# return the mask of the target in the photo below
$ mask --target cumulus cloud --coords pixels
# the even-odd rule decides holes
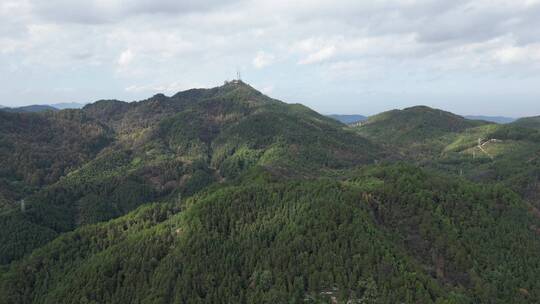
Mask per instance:
[[[2,0],[0,4],[0,72],[20,71],[20,76],[0,77],[7,88],[1,97],[17,91],[27,75],[51,81],[50,73],[58,73],[58,82],[80,80],[80,84],[70,83],[70,87],[81,87],[83,81],[95,82],[87,86],[104,86],[103,92],[121,94],[143,94],[158,88],[169,90],[176,84],[217,83],[233,77],[238,66],[245,77],[252,77],[260,83],[274,82],[274,93],[279,94],[284,87],[270,78],[301,85],[324,86],[329,79],[338,83],[351,83],[370,80],[369,75],[377,75],[380,83],[387,75],[438,75],[451,72],[471,74],[507,75],[512,74],[534,75],[540,68],[540,0],[380,0],[368,1],[346,0],[278,0],[267,2],[252,0],[96,0],[82,1],[60,0]],[[53,83],[52,87],[63,87],[63,83]],[[101,80],[103,75],[109,75],[109,81]],[[143,83],[157,83],[170,85],[148,85]]]
[[[126,66],[130,64],[133,60],[134,58],[134,54],[131,49],[127,49],[121,53],[118,59],[118,64],[121,66]]]
[[[156,93],[175,94],[175,93],[193,88],[200,88],[209,87],[209,85],[193,82],[185,81],[187,82],[173,81],[175,82],[157,84],[159,83],[147,84],[135,84],[127,86],[125,89],[126,92],[133,93],[155,94]]]
[[[258,51],[256,55],[252,62],[254,67],[258,69],[263,68],[272,64],[275,59],[274,55],[262,51]]]
[[[79,2],[64,0],[39,1],[35,0],[7,0],[0,5],[1,28],[0,43],[2,53],[22,51],[26,50],[28,58],[44,52],[44,48],[50,49],[50,54],[63,52],[62,57],[80,58],[83,53],[86,57],[99,58],[104,63],[118,47],[129,49],[150,66],[161,60],[180,60],[190,52],[202,58],[221,60],[239,60],[233,58],[247,55],[255,50],[256,54],[251,63],[254,68],[259,69],[272,64],[276,57],[293,60],[302,65],[338,61],[360,60],[366,56],[394,56],[397,60],[420,58],[431,54],[452,55],[452,50],[512,35],[514,47],[522,48],[540,41],[540,32],[534,29],[540,28],[540,2],[536,0],[458,0],[454,1],[426,0],[411,1],[407,0],[361,1],[346,0],[332,1],[295,1],[275,0],[271,4],[250,0],[205,1],[141,0],[94,0]],[[56,34],[45,39],[32,33],[32,29],[47,28],[56,25]],[[261,51],[256,49],[269,45],[275,46],[272,50]],[[69,47],[65,50],[56,47],[55,40]],[[83,51],[90,45],[96,45],[96,51]],[[76,23],[78,26],[60,26],[64,22]],[[536,56],[521,56],[535,61]]]
[[[169,0],[92,0],[82,1],[60,0],[50,0],[46,1],[36,0],[31,1],[38,17],[49,21],[58,22],[78,23],[89,24],[114,23],[122,22],[125,19],[142,15],[163,14],[167,15],[184,14],[203,11],[213,10],[236,1],[229,0],[185,0],[181,1]]]
[[[330,45],[322,48],[315,52],[308,54],[307,57],[299,61],[299,64],[307,64],[318,63],[328,59],[332,57],[336,52],[336,48],[334,45]]]
[[[540,61],[540,43],[536,43],[522,47],[516,46],[511,46],[503,47],[495,51],[494,58],[505,64],[534,62]]]

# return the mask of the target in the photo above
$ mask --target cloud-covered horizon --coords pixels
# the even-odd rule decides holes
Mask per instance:
[[[540,0],[380,0],[366,1],[340,0],[336,1],[304,0],[297,1],[211,0],[202,1],[146,0],[96,0],[80,1],[58,0],[4,0],[0,5],[0,78],[2,85],[0,104],[10,106],[29,104],[68,102],[89,102],[103,98],[139,100],[159,92],[169,94],[193,87],[211,87],[233,78],[239,69],[245,81],[277,98],[290,102],[300,102],[321,112],[371,114],[389,109],[424,104],[463,114],[526,116],[540,114]]]

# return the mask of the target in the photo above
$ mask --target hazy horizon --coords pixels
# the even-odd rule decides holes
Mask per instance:
[[[122,0],[77,2],[64,0],[43,1],[31,0],[5,0],[0,5],[0,80],[4,86],[0,93],[0,105],[14,107],[33,104],[50,104],[76,102],[92,102],[100,99],[141,100],[158,93],[170,94],[194,87],[213,87],[233,78],[239,70],[244,80],[271,97],[292,103],[301,103],[321,113],[370,115],[391,109],[425,105],[463,115],[479,115],[519,117],[540,115],[540,0],[479,0],[437,1],[433,0],[329,1],[273,1],[269,3],[248,0],[206,1],[137,0],[127,2]]]

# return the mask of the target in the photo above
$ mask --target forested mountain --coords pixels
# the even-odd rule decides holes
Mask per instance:
[[[347,126],[298,104],[287,104],[264,95],[239,80],[211,89],[193,89],[170,96],[159,94],[136,103],[104,99],[77,109],[38,113],[0,113],[0,158],[2,162],[0,199],[0,303],[536,303],[540,301],[540,205],[538,181],[540,174],[540,130],[512,124],[501,125],[471,120],[446,112],[421,106],[382,113],[357,126]]]
[[[161,94],[135,104],[118,101],[99,101],[82,109],[42,114],[6,114],[3,139],[7,148],[2,152],[6,161],[4,177],[6,197],[15,200],[24,199],[24,213],[18,207],[0,216],[0,226],[6,231],[1,235],[0,262],[10,262],[61,233],[72,230],[79,226],[106,220],[122,215],[147,202],[190,195],[215,182],[234,179],[252,166],[262,166],[285,177],[292,176],[315,177],[329,170],[370,163],[386,156],[378,146],[350,131],[344,130],[341,124],[318,114],[300,105],[289,105],[269,98],[243,83],[231,83],[215,89],[186,91],[169,98]]]
[[[540,116],[536,116],[534,117],[527,117],[519,119],[513,123],[513,124],[518,126],[531,128],[540,129]]]
[[[377,142],[398,153],[409,158],[413,157],[422,160],[428,157],[442,152],[446,145],[450,143],[454,137],[461,132],[470,128],[487,124],[489,122],[470,120],[465,118],[442,110],[430,108],[426,106],[415,106],[417,107],[406,108],[402,110],[392,110],[370,117],[365,121],[354,126],[355,130],[360,134]]]
[[[534,128],[534,118],[518,120],[509,124],[499,124],[470,120],[441,110],[424,107],[415,107],[402,110],[394,110],[371,117],[366,123],[355,127],[356,131],[394,151],[398,151],[403,159],[414,162],[419,165],[437,169],[465,176],[476,181],[500,182],[517,191],[536,207],[540,206],[540,130]]]
[[[30,113],[11,113],[0,111],[0,172],[0,179],[3,186],[0,192],[9,197],[18,199],[30,192],[33,188],[50,184],[56,181],[81,164],[94,158],[100,150],[112,140],[112,135],[107,127],[87,117],[83,112],[67,110],[62,112]]]
[[[451,133],[457,133],[469,128],[488,123],[486,122],[469,120],[457,115],[437,109],[433,109],[426,106],[418,106],[397,110],[393,110],[369,117],[367,121],[363,122],[358,130],[363,134],[369,137],[375,138],[381,141],[392,142],[401,142],[406,143],[435,138]]]

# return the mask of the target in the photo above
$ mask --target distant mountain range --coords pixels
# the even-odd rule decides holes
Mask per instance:
[[[19,107],[10,107],[0,106],[3,111],[19,113],[27,113],[31,112],[33,113],[47,111],[56,111],[66,109],[78,109],[82,108],[86,104],[80,103],[56,103],[58,104],[42,105],[31,105]]]
[[[22,112],[31,112],[54,111],[66,109],[82,109],[87,103],[55,103],[57,104],[41,105],[33,105],[18,107],[8,107],[0,105],[0,109],[4,111],[21,113]],[[516,118],[501,116],[470,115],[466,115],[465,118],[473,120],[480,120],[502,124],[512,123],[518,119]],[[330,114],[325,116],[332,118],[345,124],[351,124],[367,120],[368,116],[356,114]]]
[[[515,118],[500,116],[495,116],[473,115],[466,115],[465,118],[472,120],[480,120],[502,124],[512,123],[518,119]],[[361,115],[355,114],[348,115],[342,114],[331,114],[327,116],[346,124],[350,124],[367,120],[368,116]]]
[[[87,103],[77,103],[73,102],[71,103],[61,103],[51,104],[50,106],[61,110],[64,109],[79,109],[83,108],[86,104]]]
[[[517,120],[515,118],[500,116],[492,116],[474,115],[468,115],[463,117],[474,120],[482,120],[490,122],[493,122],[501,124],[511,123]]]
[[[349,115],[333,114],[329,114],[331,115],[326,115],[329,117],[339,121],[346,124],[349,124],[357,122],[366,120],[368,117],[361,115]]]
[[[56,111],[60,110],[56,108],[49,105],[31,105],[27,106],[17,107],[13,108],[7,107],[2,108],[2,111],[20,113],[27,113],[31,112],[33,113],[37,112],[52,111]]]

